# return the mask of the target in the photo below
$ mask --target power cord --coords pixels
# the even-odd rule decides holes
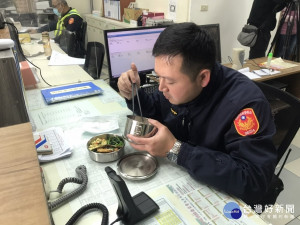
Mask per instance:
[[[90,212],[94,211],[98,209],[98,210],[102,211],[102,220],[101,225],[108,225],[109,223],[109,212],[106,206],[100,203],[91,203],[84,206],[83,206],[78,210],[73,215],[66,224],[67,225],[74,225],[81,216]],[[124,218],[121,216],[116,219],[116,220],[109,224],[111,225],[116,224],[114,223],[118,222]]]
[[[23,58],[28,62],[38,69],[40,73],[40,76],[45,83],[49,86],[53,86],[47,82],[42,75],[41,70],[39,67],[34,64],[25,56],[21,47],[20,44],[18,37],[18,31],[14,24],[6,22],[3,23],[9,25],[15,30],[16,36],[15,38],[18,40],[14,40],[16,43],[16,45]]]
[[[92,211],[98,210],[102,211],[102,220],[101,225],[108,225],[108,219],[109,213],[105,205],[104,205],[100,203],[91,203],[82,207],[78,210],[76,212],[69,220],[66,224],[67,225],[71,225],[75,224],[78,219],[84,214],[86,214],[87,211],[91,212]]]

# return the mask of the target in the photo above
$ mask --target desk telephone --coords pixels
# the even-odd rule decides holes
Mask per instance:
[[[118,218],[110,224],[113,224],[121,220],[125,225],[133,225],[147,217],[157,211],[159,207],[148,195],[143,192],[141,192],[136,195],[132,197],[131,196],[125,182],[111,167],[107,166],[105,170],[107,174],[115,192],[118,198],[118,205],[117,214]],[[79,178],[75,177],[71,177],[65,178],[58,184],[57,190],[51,191],[49,187],[49,183],[47,175],[43,171],[41,167],[42,178],[47,199],[49,199],[51,192],[59,192],[61,195],[63,187],[67,183],[75,183],[79,184],[79,187],[69,193],[63,195],[52,201],[48,201],[48,206],[51,211],[66,203],[71,199],[82,193],[86,189],[88,181],[87,171],[85,166],[81,165],[76,168],[76,172]],[[84,214],[86,214],[87,211],[98,210],[102,211],[103,216],[101,225],[108,225],[109,212],[106,207],[106,206],[100,203],[91,203],[80,208],[69,220],[65,225],[70,225],[75,224],[78,219]]]

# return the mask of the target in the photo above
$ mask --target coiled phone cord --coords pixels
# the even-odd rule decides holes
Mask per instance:
[[[87,211],[89,211],[93,209],[99,209],[103,213],[101,225],[108,225],[108,219],[109,213],[107,209],[103,204],[99,203],[90,203],[80,208],[69,220],[66,224],[67,225],[72,225],[79,219],[81,215]]]
[[[59,184],[56,191],[50,191],[53,192],[57,192],[62,193],[62,190],[65,184],[68,183],[74,183],[81,184],[78,188],[67,194],[51,202],[48,202],[49,209],[52,211],[53,210],[62,204],[68,202],[66,201],[80,194],[86,189],[88,181],[87,172],[87,170],[85,166],[84,165],[80,165],[75,170],[79,177],[79,178],[74,177],[64,178]]]

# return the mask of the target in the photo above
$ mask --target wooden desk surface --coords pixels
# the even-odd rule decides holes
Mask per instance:
[[[5,28],[0,30],[0,39],[9,39],[10,38],[10,34],[7,25]]]
[[[253,79],[256,81],[263,81],[270,80],[287,76],[299,73],[300,75],[300,63],[298,62],[291,61],[287,60],[283,60],[289,63],[296,64],[297,66],[290,68],[280,70],[280,73],[278,74],[263,76],[257,79]],[[246,62],[243,66],[243,68],[249,67],[250,71],[258,69],[260,69],[261,68],[257,65],[259,64],[267,61],[267,57],[263,57],[261,58],[251,59],[246,61]],[[223,65],[231,68],[231,64],[225,64]]]
[[[22,124],[0,128],[0,200],[0,224],[5,224],[40,225],[50,225],[50,219],[40,171],[40,167],[39,165],[32,135],[31,123],[24,123]]]

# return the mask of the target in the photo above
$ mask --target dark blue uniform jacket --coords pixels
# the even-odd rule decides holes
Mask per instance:
[[[216,64],[211,74],[211,79],[208,86],[204,88],[200,95],[191,102],[181,105],[173,105],[158,91],[150,95],[146,94],[142,89],[138,90],[142,106],[143,116],[155,119],[166,125],[177,139],[183,142],[178,158],[178,164],[186,169],[191,176],[200,181],[240,198],[249,204],[255,204],[263,196],[266,191],[275,169],[277,155],[276,150],[272,142],[272,137],[275,133],[275,127],[268,102],[258,87],[249,79],[241,73],[218,64]],[[243,109],[253,109],[257,119],[256,127],[258,131],[254,134],[244,136],[238,133],[234,121]],[[132,108],[132,101],[127,101],[128,107]],[[139,108],[135,106],[136,112]]]

